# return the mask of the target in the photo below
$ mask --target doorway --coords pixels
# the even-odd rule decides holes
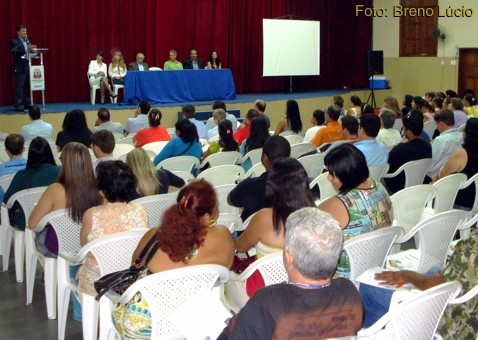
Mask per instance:
[[[458,83],[458,94],[461,98],[463,93],[466,89],[471,89],[478,94],[478,48],[459,48]]]

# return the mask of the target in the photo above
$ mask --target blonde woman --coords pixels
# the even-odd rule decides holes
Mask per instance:
[[[137,148],[128,153],[126,158],[126,162],[133,171],[137,179],[137,191],[140,196],[146,196],[167,193],[170,186],[180,188],[184,186],[185,182],[181,178],[166,170],[162,169],[156,170],[150,158],[143,148]]]
[[[121,52],[120,51],[116,51],[108,68],[108,74],[111,79],[113,84],[116,85],[124,85],[125,83],[125,77],[127,72],[127,68],[125,63]]]
[[[392,96],[387,96],[384,100],[384,102],[382,106],[382,108],[390,110],[396,113],[396,118],[401,118],[402,116],[402,112],[399,106],[397,98],[396,98]]]

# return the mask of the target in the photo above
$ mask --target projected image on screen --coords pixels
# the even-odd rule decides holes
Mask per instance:
[[[301,76],[320,75],[320,21],[295,20],[263,19],[263,76]]]

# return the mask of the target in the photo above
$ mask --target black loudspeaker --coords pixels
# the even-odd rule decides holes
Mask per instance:
[[[371,50],[367,51],[367,76],[371,76],[375,74],[383,74],[383,51],[374,51]]]

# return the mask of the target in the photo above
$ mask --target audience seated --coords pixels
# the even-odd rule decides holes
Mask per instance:
[[[141,197],[159,194],[169,193],[170,187],[182,188],[185,184],[184,180],[165,169],[160,169],[156,170],[150,158],[147,154],[146,151],[141,148],[137,148],[129,152],[126,157],[126,163],[132,170],[137,179],[136,190]]]
[[[243,142],[240,146],[240,151],[243,157],[249,152],[256,149],[262,148],[267,139],[270,137],[268,124],[266,119],[264,115],[259,115],[251,120],[250,127],[250,134]],[[251,168],[252,164],[251,159],[246,159],[248,160],[242,162],[241,166],[247,171]]]
[[[0,176],[8,175],[9,174],[13,174],[20,170],[25,169],[27,161],[23,156],[24,148],[24,139],[22,135],[16,134],[11,134],[7,136],[4,143],[5,151],[11,160],[0,164]]]
[[[251,215],[256,212],[265,207],[265,198],[266,184],[269,172],[271,170],[273,162],[281,158],[290,157],[291,147],[289,142],[283,136],[270,136],[263,145],[261,161],[267,171],[258,177],[248,178],[238,183],[236,187],[228,194],[228,203],[233,206],[242,208],[241,218],[244,221]]]
[[[423,113],[417,110],[413,109],[402,119],[403,124],[404,138],[404,142],[397,144],[389,153],[388,164],[389,162],[389,173],[393,173],[404,164],[408,162],[426,158],[432,158],[432,147],[429,142],[422,139],[421,136],[423,129]],[[392,178],[385,178],[383,179],[390,193],[394,193],[397,192],[405,187],[405,175],[403,172]]]
[[[319,129],[315,135],[310,141],[310,143],[318,147],[325,143],[330,142],[336,141],[344,139],[341,126],[338,120],[340,116],[341,112],[341,108],[334,103],[326,108],[324,118],[325,116],[326,127]]]
[[[146,128],[149,126],[148,119],[148,114],[152,106],[146,101],[142,100],[138,105],[135,111],[134,118],[128,118],[125,128],[125,136],[131,133],[135,133],[144,128]]]
[[[117,133],[122,134],[124,130],[122,124],[118,122],[112,122],[110,119],[110,113],[108,109],[103,107],[98,110],[97,115],[97,119],[95,123],[95,128],[94,126],[91,130],[93,134],[94,133],[101,130],[107,130],[113,133]]]
[[[80,236],[80,244],[83,246],[92,241],[107,235],[125,231],[129,231],[148,228],[148,218],[147,213],[141,205],[130,203],[130,201],[138,197],[136,190],[136,179],[131,169],[121,160],[101,162],[97,169],[97,187],[104,198],[102,205],[92,207],[85,211],[83,215]],[[100,270],[96,261],[92,254],[88,254],[83,264],[80,268],[77,274],[80,290],[89,295],[96,296],[96,292],[93,283],[100,278]]]
[[[28,110],[28,114],[31,121],[30,123],[25,125],[21,128],[20,133],[24,138],[26,140],[31,140],[35,138],[35,137],[52,138],[53,134],[53,128],[51,124],[44,122],[41,118],[41,111],[39,107],[33,104]]]
[[[360,118],[362,114],[361,109],[361,105],[362,103],[359,97],[355,95],[353,95],[350,99],[351,102],[353,106],[347,111],[347,115],[353,116],[356,118]]]
[[[144,71],[149,70],[149,68],[148,64],[144,62],[145,57],[143,53],[139,52],[136,55],[136,61],[134,62],[129,63],[128,68],[128,70],[133,71]]]
[[[340,110],[340,114],[338,120],[340,122],[342,118],[346,116],[347,112],[348,111],[343,108],[344,106],[344,100],[342,96],[337,95],[332,97],[332,102],[324,108],[324,112],[326,112],[328,108],[332,105],[336,105]]]
[[[342,118],[341,125],[344,140],[347,140],[349,144],[354,144],[359,141],[358,137],[359,121],[355,116],[347,115]],[[334,142],[330,142],[322,145],[319,149],[320,152],[325,152],[331,147]]]
[[[105,130],[100,130],[92,134],[92,140],[91,147],[95,156],[97,159],[93,164],[93,168],[96,175],[96,169],[100,162],[106,161],[117,160],[113,155],[113,151],[115,147],[115,139],[111,131]]]
[[[434,97],[431,103],[431,104],[434,109],[435,113],[442,109],[443,107],[443,99],[441,97],[437,96],[435,97]]]
[[[22,190],[37,187],[47,186],[55,182],[59,172],[59,168],[56,164],[48,141],[41,137],[36,137],[31,141],[28,153],[28,159],[26,164],[26,168],[17,172],[14,177],[4,196],[3,201],[5,204],[16,193]],[[22,230],[25,230],[25,218],[21,206],[15,202],[13,206],[9,211],[11,224]]]
[[[312,115],[311,121],[312,127],[307,130],[304,137],[304,142],[310,142],[313,137],[314,137],[318,130],[325,127],[325,115],[324,111],[320,110],[315,110]]]
[[[462,100],[459,98],[454,97],[456,98],[451,98],[448,107],[449,111],[453,111],[455,122],[454,128],[458,128],[465,124],[468,118],[466,114],[463,110],[464,110],[464,106]]]
[[[392,204],[389,195],[381,183],[373,179],[369,179],[369,172],[364,155],[355,146],[348,144],[341,144],[327,154],[324,161],[329,173],[328,178],[334,188],[339,193],[320,204],[318,208],[329,213],[336,219],[343,230],[344,240],[350,239],[357,235],[389,226],[393,223]],[[350,273],[350,264],[345,252],[342,252],[337,270],[336,276],[348,278]]]
[[[90,130],[87,125],[86,117],[84,111],[79,109],[74,109],[66,114],[62,126],[62,131],[58,132],[56,140],[57,150],[61,152],[65,145],[71,142],[75,142],[80,143],[84,145],[89,148],[91,144],[91,138],[92,134]]]
[[[274,135],[278,135],[283,132],[290,131],[296,134],[300,134],[302,130],[302,124],[299,107],[297,101],[293,100],[288,100],[286,103],[285,117],[279,121],[275,129]]]
[[[149,127],[139,130],[133,137],[133,141],[136,147],[141,147],[146,144],[159,141],[170,141],[171,137],[165,127],[161,126],[162,112],[158,109],[153,109],[149,111],[148,116]]]
[[[226,105],[223,101],[219,100],[218,100],[214,102],[212,106],[212,110],[215,111],[216,109],[220,109],[224,110],[225,113],[226,111],[226,119],[230,120],[232,124],[234,132],[235,131],[237,130],[237,118],[232,114],[227,113]],[[214,117],[211,117],[207,120],[206,125],[206,131],[208,131],[214,127]]]
[[[211,138],[219,135],[218,126],[220,122],[226,119],[226,113],[223,109],[219,108],[214,110],[212,114],[213,122],[214,125],[209,129],[207,131],[207,140],[211,139]]]
[[[145,247],[150,247],[150,241],[157,241],[159,246],[148,265],[148,273],[156,273],[172,269],[204,264],[217,264],[230,268],[232,264],[234,255],[234,245],[230,232],[226,227],[216,225],[216,220],[218,216],[218,201],[214,188],[206,180],[197,180],[190,183],[179,192],[176,204],[171,207],[164,213],[161,225],[148,231],[139,243],[132,258],[133,262]],[[138,293],[135,298],[126,305],[119,305],[114,312],[114,320],[117,324],[116,328],[134,338],[139,334],[146,336],[151,335],[151,314],[141,314],[139,318],[135,307],[140,305],[142,309],[149,309],[147,303]],[[129,322],[134,315],[135,322]]]
[[[402,116],[404,116],[408,114],[412,108],[413,95],[408,94],[404,96],[403,105],[402,110],[401,108]]]
[[[462,295],[468,292],[478,284],[478,278],[477,267],[475,262],[478,251],[478,231],[476,228],[468,238],[459,242],[449,260],[442,271],[438,271],[432,274],[428,273],[424,274],[406,270],[394,272],[383,272],[375,275],[375,279],[383,284],[400,286],[409,283],[419,289],[424,290],[436,286],[445,282],[458,281],[462,284]],[[478,298],[476,296],[464,303],[448,305],[440,322],[437,331],[443,339],[475,339],[478,334],[478,324],[475,322]],[[360,292],[364,307],[364,327],[369,327],[388,311],[391,298],[394,291],[389,289],[360,284]]]
[[[399,106],[397,98],[392,96],[387,96],[386,98],[385,96],[384,102],[382,106],[382,109],[387,109],[392,111],[395,112],[396,116],[396,118],[400,118],[401,119],[403,117],[402,112]]]
[[[249,109],[246,115],[243,126],[234,133],[234,138],[240,146],[242,144],[244,140],[248,137],[250,133],[251,123],[252,119],[260,115],[259,114],[255,109]]]
[[[434,181],[454,173],[463,173],[467,176],[468,180],[478,172],[478,118],[470,118],[467,122],[463,134],[463,140],[464,142],[461,148],[457,149],[449,158],[447,162],[432,179]],[[471,210],[474,204],[476,192],[475,185],[472,184],[466,188],[459,191],[456,198],[455,203],[455,207]]]
[[[379,132],[381,123],[379,117],[373,114],[365,114],[360,121],[360,125],[358,133],[359,141],[354,144],[364,155],[367,161],[367,166],[370,167],[380,165],[387,163],[388,157],[388,151],[384,144],[377,141],[376,138]]]
[[[76,223],[81,223],[84,212],[89,208],[101,204],[102,199],[96,185],[96,179],[93,171],[91,158],[88,150],[83,144],[72,142],[65,145],[61,157],[62,166],[56,183],[49,185],[31,214],[28,221],[28,227],[33,229],[44,216],[53,211],[67,208],[70,216]],[[43,231],[38,234],[36,239],[37,247],[45,256],[56,257],[58,253],[58,240],[54,230],[50,227],[46,227]]]
[[[207,139],[206,128],[205,124],[201,121],[196,120],[195,117],[195,107],[192,105],[186,105],[182,107],[183,119],[187,119],[193,123],[196,127],[198,134],[199,138],[202,138]]]
[[[447,109],[443,109],[434,115],[434,119],[437,124],[437,129],[441,134],[432,141],[432,163],[427,171],[427,175],[430,179],[437,174],[440,169],[441,162],[448,159],[456,150],[460,148],[463,141],[463,134],[455,128],[455,121],[453,112]]]
[[[166,145],[154,159],[154,166],[158,165],[164,159],[177,156],[193,156],[199,158],[200,160],[203,153],[201,144],[198,137],[196,126],[187,119],[182,119],[175,124],[176,134],[178,138],[174,138],[169,142]]]
[[[235,151],[239,151],[239,147],[238,142],[234,139],[232,130],[232,126],[230,120],[225,119],[220,121],[218,125],[219,141],[214,141],[209,144],[208,151],[204,152],[203,159],[207,158],[210,155],[219,152]]]
[[[464,109],[465,113],[470,117],[478,117],[478,107],[476,98],[472,95],[470,94],[466,94],[463,99]]]
[[[397,130],[393,128],[395,121],[396,115],[393,111],[386,109],[382,109],[380,116],[381,126],[378,134],[376,138],[377,141],[382,143],[388,148],[396,145],[401,142],[401,138],[400,134]]]
[[[257,292],[228,324],[218,339],[272,339],[280,335],[286,338],[294,338],[300,332],[302,338],[343,338],[356,335],[362,324],[362,304],[356,288],[350,281],[342,278],[332,279],[342,246],[342,234],[336,221],[328,214],[314,208],[303,208],[291,213],[286,222],[284,256],[284,266],[288,275],[288,281],[266,287]]]
[[[254,104],[254,106],[253,108],[261,115],[266,119],[268,126],[268,130],[270,127],[270,120],[268,116],[265,113],[266,108],[267,104],[265,100],[261,99],[257,99]]]

